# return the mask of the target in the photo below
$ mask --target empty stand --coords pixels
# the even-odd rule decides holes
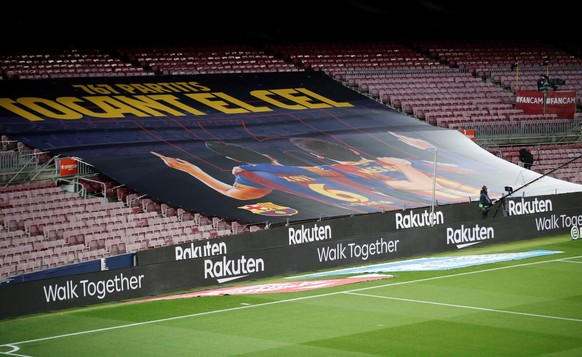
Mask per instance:
[[[52,78],[101,77],[151,75],[154,74],[146,71],[141,67],[123,61],[97,49],[65,49],[61,50],[50,50],[22,51],[0,55],[0,68],[7,79],[45,79]]]
[[[67,192],[49,181],[23,185],[17,185],[0,188],[0,201],[4,203],[0,209],[0,215],[3,223],[0,227],[0,280],[12,276],[119,254],[134,253],[139,250],[155,248],[232,234],[229,224],[220,220],[207,217],[180,209],[180,216],[177,209],[166,204],[159,204],[150,198],[136,196],[137,205],[131,207],[121,200],[105,201],[99,198],[85,198],[77,193]],[[164,207],[164,212],[147,209],[156,206]]]
[[[563,88],[577,91],[577,106],[582,106],[582,52],[579,45],[569,44],[561,48],[533,41],[419,41],[409,44],[392,41],[318,41],[312,42],[269,43],[261,46],[234,44],[175,45],[160,47],[146,46],[118,48],[112,51],[99,49],[79,49],[23,51],[0,54],[0,76],[5,80],[64,78],[308,71],[322,71],[349,87],[410,116],[412,120],[423,120],[430,124],[453,130],[471,128],[490,140],[498,138],[539,137],[550,133],[565,136],[580,128],[581,113],[577,113],[574,120],[560,118],[555,115],[531,115],[514,108],[515,89],[534,89],[542,58],[550,55],[552,76],[566,79]],[[210,217],[157,201],[98,175],[88,175],[78,181],[82,192],[67,192],[51,181],[7,185],[0,190],[0,279],[53,267],[171,245],[261,230],[262,226],[228,221],[220,217]],[[568,181],[582,183],[582,164],[577,162],[552,172],[556,168],[582,152],[581,143],[528,143],[523,145],[489,146],[491,152],[519,165],[517,151],[522,147],[528,147],[536,157],[532,170]],[[28,146],[3,134],[1,139],[0,170],[6,172],[49,163],[52,154]],[[111,137],[112,142],[143,142],[151,139],[136,130]],[[520,78],[517,83],[511,65],[519,61]],[[115,122],[116,128],[125,124]]]

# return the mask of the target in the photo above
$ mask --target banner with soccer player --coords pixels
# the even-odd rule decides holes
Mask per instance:
[[[29,146],[91,164],[101,173],[133,190],[160,202],[206,215],[245,222],[286,222],[477,201],[482,186],[486,185],[492,198],[503,196],[506,186],[518,186],[536,180],[517,194],[526,196],[582,190],[582,186],[540,175],[496,157],[456,130],[438,128],[405,115],[344,86],[321,72],[288,72],[281,73],[224,74],[181,76],[80,78],[0,82],[0,132]]]

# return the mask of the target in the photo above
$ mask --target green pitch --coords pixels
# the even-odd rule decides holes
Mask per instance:
[[[558,254],[450,270],[394,273],[394,278],[297,293],[282,293],[258,295],[237,295],[166,300],[131,304],[117,303],[0,321],[0,353],[27,356],[334,356],[582,356],[582,240],[570,240],[569,236],[564,235],[442,254],[442,256],[529,251],[539,249],[563,251]],[[282,281],[282,277],[253,283]]]

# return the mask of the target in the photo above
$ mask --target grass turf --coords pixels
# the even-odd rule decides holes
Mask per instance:
[[[372,355],[393,356],[582,356],[582,240],[573,241],[564,235],[435,255],[444,256],[527,251],[537,249],[558,250],[564,253],[444,271],[398,272],[395,278],[303,292],[256,295],[235,295],[167,300],[130,304],[115,303],[0,321],[0,353],[10,351],[27,356],[124,356],[128,355],[151,356],[173,355],[220,356],[228,355],[277,356],[368,356]],[[252,283],[282,281],[282,277]]]

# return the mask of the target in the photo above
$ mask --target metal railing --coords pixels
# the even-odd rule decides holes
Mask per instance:
[[[475,138],[482,138],[486,139],[508,137],[514,138],[519,137],[546,136],[552,137],[574,135],[580,135],[582,127],[582,120],[578,119],[548,119],[546,120],[510,121],[502,121],[494,123],[488,122],[481,122],[461,123],[455,125],[455,129],[475,129]]]
[[[97,173],[93,166],[76,158],[77,170],[75,174],[62,174],[60,168],[60,163],[61,159],[58,155],[50,158],[44,162],[40,160],[40,155],[46,153],[41,153],[29,151],[0,151],[0,184],[6,186],[13,184],[24,183],[44,179],[55,179],[65,177],[79,177]]]

